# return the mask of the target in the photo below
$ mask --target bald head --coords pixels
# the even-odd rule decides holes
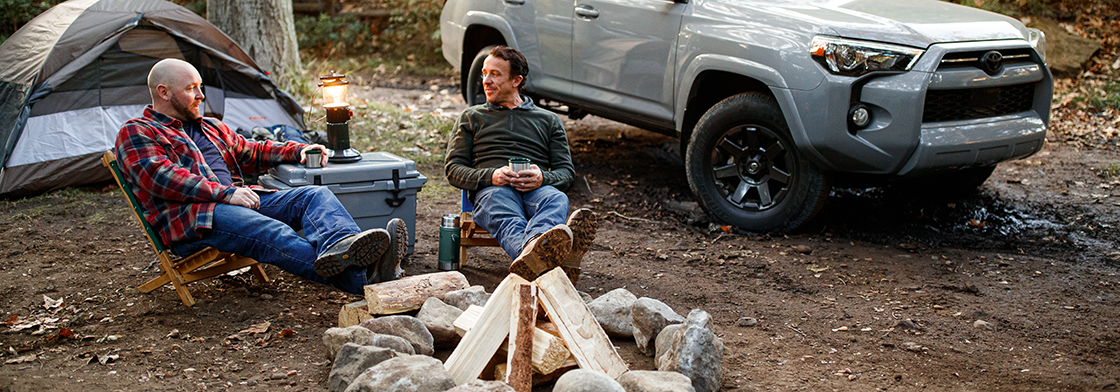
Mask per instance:
[[[190,63],[177,59],[165,59],[156,63],[152,68],[148,76],[147,83],[151,95],[153,109],[159,112],[182,121],[196,121],[202,117],[199,107],[204,97],[201,91],[201,78],[197,70]]]

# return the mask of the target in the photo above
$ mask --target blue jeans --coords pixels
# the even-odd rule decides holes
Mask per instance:
[[[336,197],[326,187],[314,186],[304,186],[276,192],[260,194],[260,206],[257,210],[226,204],[217,204],[214,211],[213,228],[202,234],[202,239],[191,242],[173,244],[172,249],[178,255],[188,255],[210,246],[225,252],[230,252],[252,258],[262,263],[271,264],[302,278],[330,285],[347,292],[361,294],[366,283],[365,269],[348,269],[337,275],[327,278],[318,275],[313,268],[314,261],[334,243],[350,235],[359,233],[360,229]],[[305,237],[300,237],[297,233],[302,228]]]
[[[477,192],[475,197],[473,217],[474,221],[492,235],[511,259],[516,259],[527,241],[559,224],[565,224],[569,208],[569,201],[565,194],[552,186],[545,186],[526,193],[521,192],[509,187],[490,186]]]

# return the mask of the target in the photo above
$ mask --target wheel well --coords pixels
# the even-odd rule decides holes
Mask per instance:
[[[504,36],[497,30],[488,26],[478,25],[474,25],[467,28],[464,36],[462,58],[460,64],[461,82],[460,86],[466,86],[466,80],[469,69],[474,58],[478,51],[490,45],[506,45]]]
[[[689,93],[681,130],[681,150],[683,155],[694,128],[700,119],[712,106],[729,97],[740,93],[753,91],[762,92],[768,95],[772,95],[770,89],[763,83],[750,77],[723,71],[705,71],[697,76]]]

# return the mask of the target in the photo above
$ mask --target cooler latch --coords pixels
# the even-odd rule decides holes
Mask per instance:
[[[385,199],[387,204],[391,207],[394,208],[401,206],[406,200],[406,199],[399,196],[402,190],[400,184],[400,178],[399,169],[392,169],[392,185],[393,189],[389,189],[393,196]]]

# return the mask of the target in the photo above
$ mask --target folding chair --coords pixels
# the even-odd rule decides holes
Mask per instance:
[[[138,201],[124,177],[113,151],[107,151],[102,158],[102,164],[110,169],[117,183],[126,197],[134,215],[141,225],[150,243],[156,251],[162,274],[140,286],[139,292],[148,293],[168,283],[172,284],[184,304],[189,307],[196,303],[185,284],[250,266],[255,277],[263,282],[268,283],[269,279],[262,268],[256,260],[226,252],[222,252],[212,247],[208,247],[187,257],[179,258],[171,253],[170,248],[164,244],[155,231],[144,218]]]
[[[467,248],[481,246],[500,246],[497,240],[490,235],[487,231],[473,222],[473,205],[469,200],[467,190],[461,191],[460,238],[460,263],[465,265],[467,256]]]

